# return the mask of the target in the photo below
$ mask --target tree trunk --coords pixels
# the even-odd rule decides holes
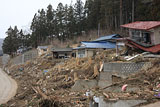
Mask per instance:
[[[120,25],[124,24],[123,23],[123,19],[121,18],[123,18],[122,13],[122,0],[120,0]]]
[[[132,0],[132,22],[134,22],[134,16],[135,12],[133,11],[135,11],[134,7],[135,9],[135,2],[136,1]]]

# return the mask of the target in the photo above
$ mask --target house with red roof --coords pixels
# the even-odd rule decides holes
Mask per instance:
[[[142,50],[154,53],[156,53],[160,52],[160,21],[137,21],[135,22],[122,25],[121,26],[121,27],[126,28],[130,29],[129,30],[129,38],[126,40],[128,41],[127,44],[128,46],[141,49]]]

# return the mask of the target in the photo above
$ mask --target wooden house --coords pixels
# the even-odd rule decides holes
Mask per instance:
[[[56,58],[69,58],[73,56],[74,57],[73,53],[74,54],[73,52],[72,54],[72,48],[54,48],[52,49],[53,57]]]
[[[40,56],[48,52],[49,50],[48,46],[38,46],[37,48],[38,52],[38,56]]]
[[[128,28],[129,30],[129,38],[127,38],[128,43],[126,45],[146,51],[154,53],[160,52],[160,21],[137,21],[135,22],[122,25],[121,26],[121,27]]]
[[[80,58],[87,57],[91,57],[95,55],[96,54],[96,50],[99,50],[112,49],[116,48],[116,40],[120,38],[121,38],[121,36],[117,34],[111,34],[113,35],[104,36],[100,37],[93,41],[85,41],[81,42],[81,46],[73,49],[76,50],[76,57]]]

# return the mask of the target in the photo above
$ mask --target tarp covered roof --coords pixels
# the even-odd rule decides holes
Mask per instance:
[[[113,34],[111,35],[103,36],[93,41],[104,41],[117,39],[122,37],[118,34]]]
[[[136,22],[125,24],[120,26],[123,27],[133,29],[146,30],[147,30],[160,26],[160,21],[136,21]]]
[[[83,46],[79,47],[73,49],[82,49],[86,48],[93,49],[111,49],[116,48],[116,43],[110,42],[102,42],[104,41],[100,42],[92,41],[90,42],[82,42],[81,41],[82,45]]]

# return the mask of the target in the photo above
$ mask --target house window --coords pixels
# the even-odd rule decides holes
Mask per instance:
[[[81,58],[85,56],[85,50],[78,50],[78,56]]]
[[[132,30],[132,39],[133,39],[140,42],[141,40],[141,38],[140,31],[136,30]]]
[[[78,50],[78,54],[85,54],[85,50]]]
[[[143,41],[144,43],[151,44],[151,42],[150,33],[146,32],[144,32],[142,33]]]
[[[132,30],[132,39],[133,39],[138,42],[149,44],[151,44],[151,40],[150,33],[148,32],[137,30]]]

